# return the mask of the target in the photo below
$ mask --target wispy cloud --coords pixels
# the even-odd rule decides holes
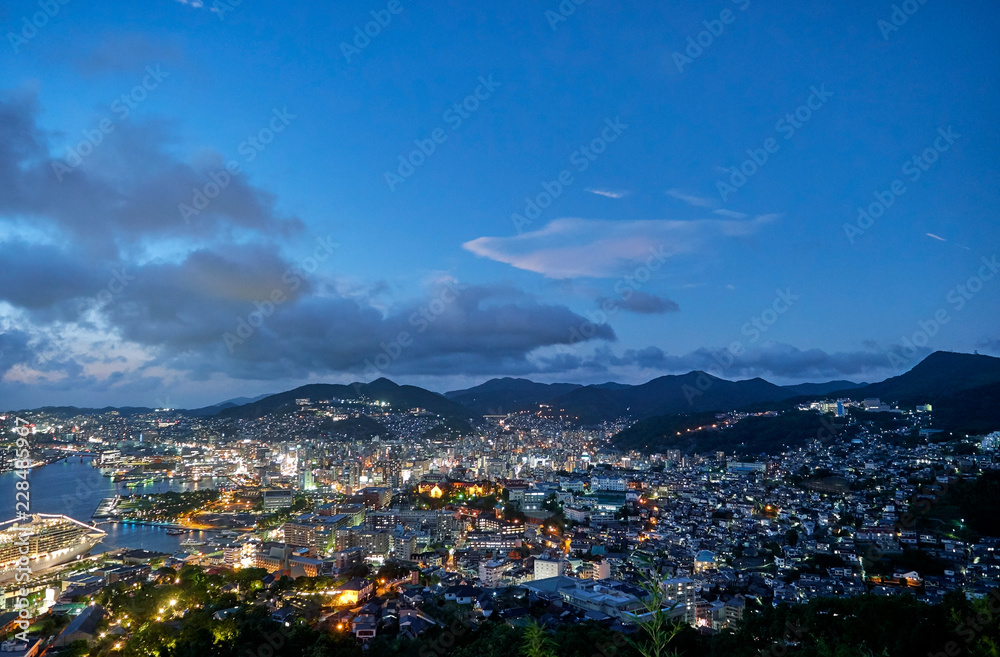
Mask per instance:
[[[617,199],[623,198],[630,193],[627,191],[623,191],[603,189],[587,188],[584,191],[594,194],[610,198]]]
[[[557,219],[538,230],[510,237],[482,237],[463,243],[463,248],[477,255],[552,278],[595,277],[613,277],[621,275],[637,262],[654,256],[662,262],[681,254],[697,252],[706,248],[716,239],[753,235],[765,224],[775,219],[778,215],[762,215],[746,221],[717,220],[713,219],[692,221],[664,220],[611,221],[574,218]]]
[[[700,208],[714,208],[718,205],[714,199],[692,195],[677,189],[672,189],[665,192],[670,196],[686,203],[692,206]]]
[[[934,239],[942,242],[951,243],[960,248],[967,250],[971,250],[969,247],[956,243],[951,242],[944,238],[933,233],[927,232],[925,235]]]
[[[725,209],[717,209],[712,212],[718,215],[733,219],[743,219],[749,216],[748,214],[740,212],[733,211]]]

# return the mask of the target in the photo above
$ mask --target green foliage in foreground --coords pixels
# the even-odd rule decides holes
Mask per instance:
[[[1000,643],[1000,594],[970,603],[962,594],[949,594],[941,604],[927,605],[906,594],[886,597],[868,595],[845,599],[820,599],[794,606],[765,607],[749,613],[738,627],[708,637],[690,628],[662,627],[672,635],[669,645],[641,630],[627,638],[596,623],[547,627],[530,622],[513,627],[494,617],[477,627],[468,620],[468,610],[457,609],[444,620],[446,626],[433,628],[414,642],[384,631],[363,650],[347,632],[319,631],[303,626],[284,628],[271,621],[263,610],[245,605],[238,612],[221,621],[211,618],[217,604],[193,609],[173,625],[144,621],[119,652],[108,639],[92,647],[89,654],[155,657],[242,657],[268,653],[267,646],[283,657],[357,657],[364,654],[386,657],[514,657],[519,654],[543,657],[635,657],[673,653],[690,657],[748,657],[762,655],[802,657],[904,656],[954,654],[976,657],[997,656]],[[182,573],[180,588],[212,587],[214,582],[188,582]]]

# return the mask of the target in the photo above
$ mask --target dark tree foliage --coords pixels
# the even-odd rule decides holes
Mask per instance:
[[[1000,472],[989,471],[972,480],[963,480],[951,485],[944,495],[930,503],[925,514],[920,514],[921,509],[914,509],[918,515],[920,527],[933,531],[944,531],[971,538],[977,535],[1000,536],[1000,515],[997,511],[1000,506]],[[972,535],[967,535],[971,529]]]
[[[713,414],[675,415],[661,416],[642,421],[616,435],[613,440],[620,449],[637,449],[649,452],[662,452],[672,448],[692,453],[707,453],[717,451],[747,455],[781,452],[787,448],[804,444],[815,439],[830,439],[833,435],[829,428],[834,427],[837,437],[849,437],[856,429],[833,423],[831,419],[814,412],[789,411],[777,416],[753,416],[741,420],[731,427],[723,429],[704,429],[717,421]]]
[[[1000,642],[1000,595],[970,602],[960,593],[952,593],[936,606],[920,602],[908,594],[885,596],[864,595],[851,598],[824,598],[793,606],[749,605],[744,622],[711,636],[686,627],[669,646],[685,657],[748,657],[760,655],[816,656],[891,655],[959,654],[988,655]],[[442,607],[434,615],[441,623],[416,640],[403,639],[391,632],[382,632],[363,650],[348,632],[316,630],[303,625],[283,626],[271,620],[266,610],[246,605],[238,612],[221,621],[213,619],[211,605],[185,613],[176,630],[163,623],[144,623],[119,654],[167,657],[239,657],[271,653],[285,657],[358,657],[363,654],[391,657],[515,657],[523,644],[524,628],[511,626],[495,616],[477,625],[470,620],[470,610],[453,605]],[[637,657],[637,653],[621,634],[594,622],[545,627],[555,653],[561,657]],[[112,654],[107,645],[98,644],[90,654]]]

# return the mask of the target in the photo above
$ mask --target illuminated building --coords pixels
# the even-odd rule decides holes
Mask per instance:
[[[0,579],[6,579],[14,576],[17,563],[22,554],[29,559],[29,568],[33,571],[49,568],[64,563],[88,552],[105,537],[106,532],[94,526],[83,523],[64,515],[44,514],[32,514],[29,518],[9,520],[0,524]]]

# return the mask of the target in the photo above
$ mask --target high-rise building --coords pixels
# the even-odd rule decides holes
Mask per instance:
[[[501,585],[504,573],[511,567],[511,563],[504,559],[493,560],[481,562],[479,566],[479,577],[483,584],[487,588],[495,588]]]
[[[667,599],[677,603],[677,611],[684,610],[683,615],[686,622],[693,625],[696,621],[697,617],[697,597],[694,582],[688,578],[671,578],[663,581],[661,586]]]

